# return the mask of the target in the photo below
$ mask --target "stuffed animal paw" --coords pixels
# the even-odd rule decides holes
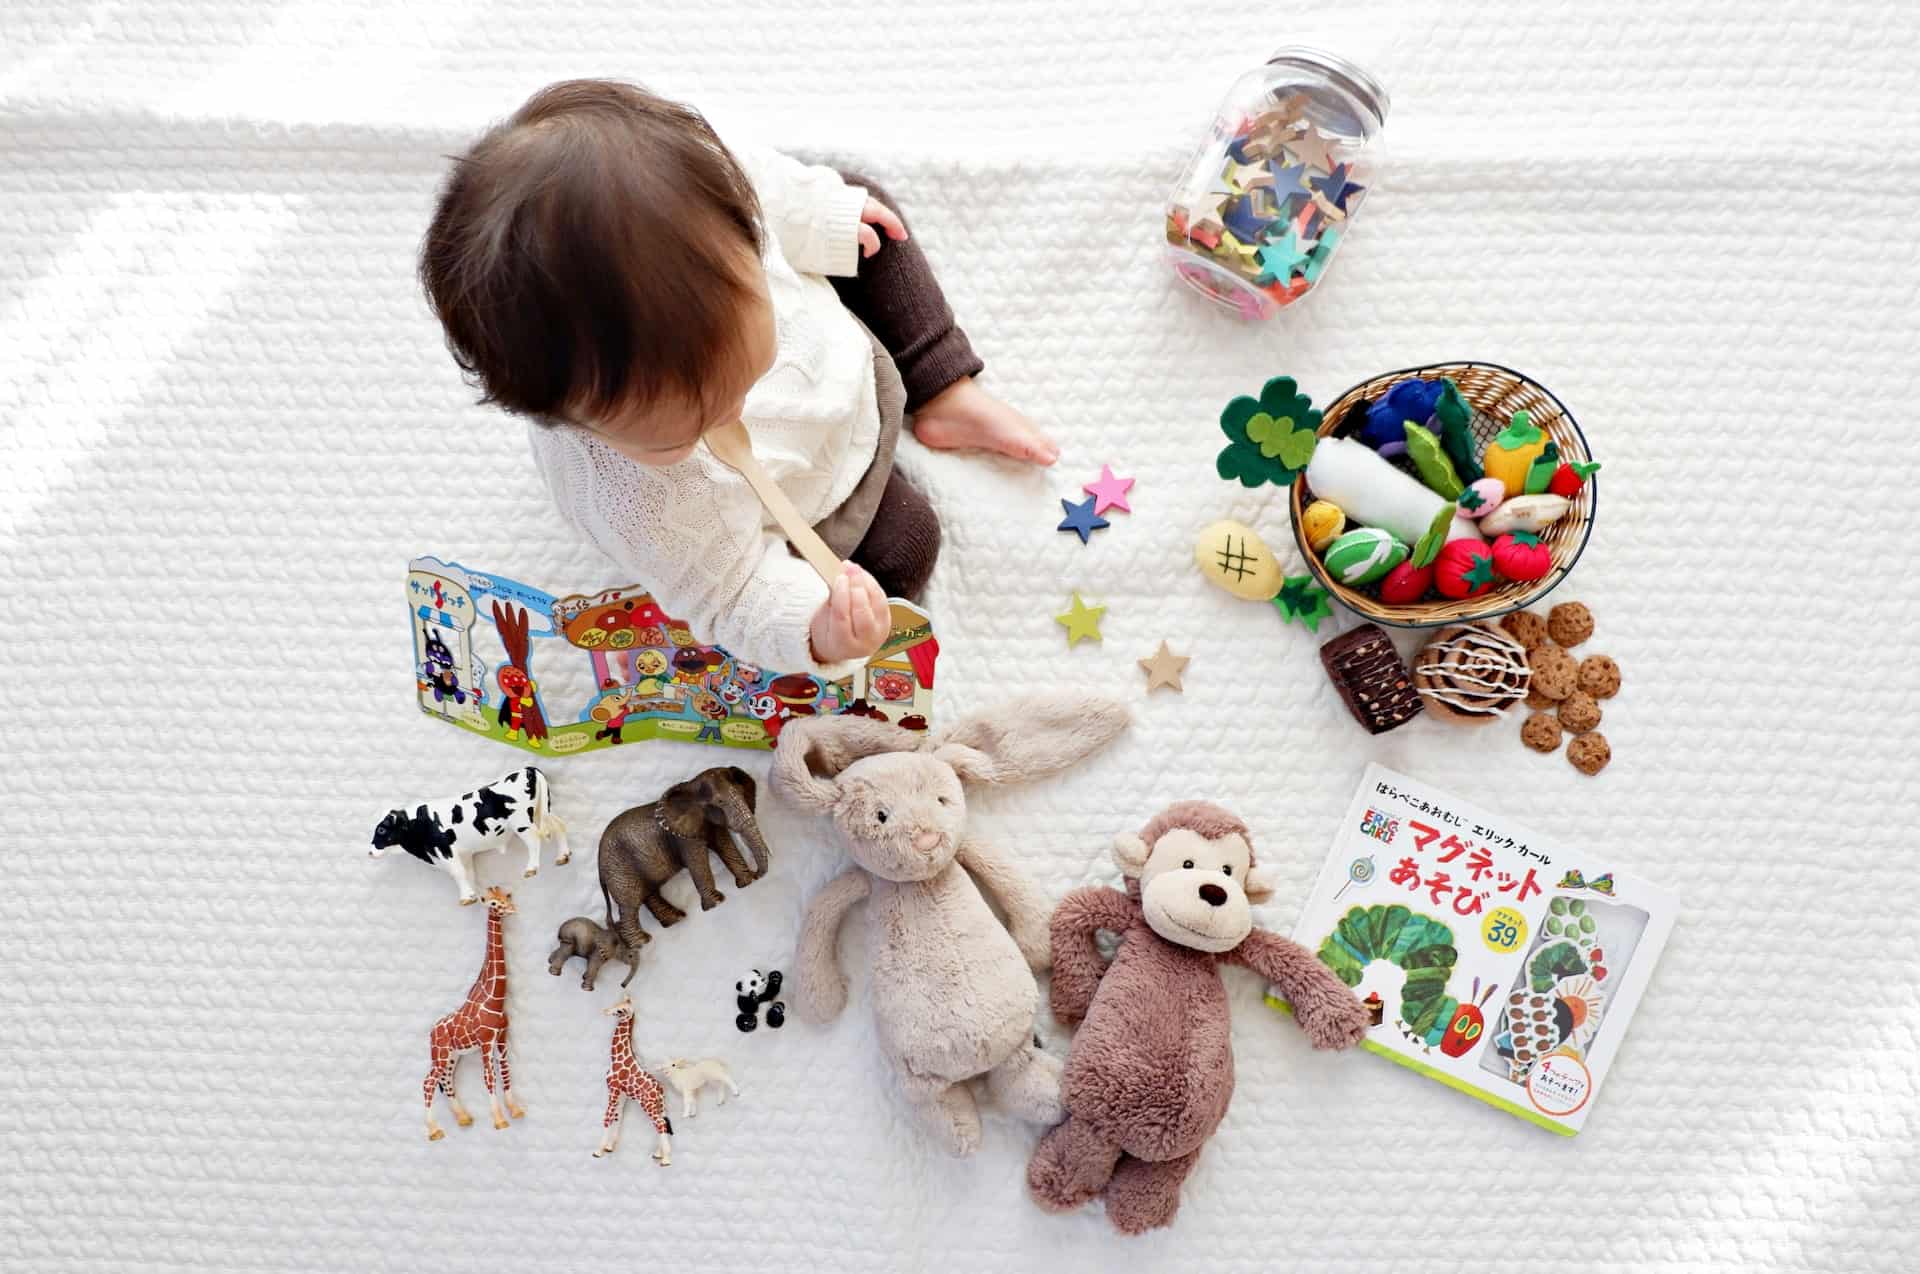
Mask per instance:
[[[1338,993],[1298,997],[1294,1005],[1298,1023],[1315,1049],[1345,1049],[1361,1041],[1368,1030],[1368,1015],[1364,1004],[1343,986]]]

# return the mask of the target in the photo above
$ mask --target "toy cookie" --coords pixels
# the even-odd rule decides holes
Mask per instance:
[[[1566,602],[1551,607],[1546,623],[1546,630],[1555,642],[1564,648],[1574,647],[1591,637],[1594,630],[1594,619],[1590,611],[1584,604],[1577,602]]]
[[[1598,774],[1608,763],[1611,757],[1610,748],[1604,735],[1594,732],[1575,738],[1567,747],[1568,760],[1575,768],[1590,776]]]
[[[1501,627],[1528,651],[1546,641],[1549,635],[1548,623],[1539,616],[1529,611],[1516,611],[1501,619]]]
[[[1577,690],[1560,703],[1557,710],[1557,718],[1567,731],[1576,735],[1586,734],[1598,728],[1602,719],[1602,711],[1596,701],[1586,692]]]
[[[1527,719],[1521,730],[1521,739],[1526,746],[1542,753],[1551,753],[1559,747],[1563,736],[1561,724],[1551,712],[1536,712]]]
[[[1613,659],[1604,655],[1592,655],[1580,662],[1577,674],[1578,688],[1597,699],[1610,698],[1618,692],[1621,682],[1620,669]]]
[[[1573,659],[1555,643],[1547,641],[1527,652],[1533,685],[1543,695],[1556,701],[1563,700],[1576,689],[1577,671]]]
[[[1413,660],[1412,677],[1428,711],[1439,719],[1462,725],[1483,725],[1505,716],[1508,709],[1526,695],[1530,680],[1526,651],[1511,636],[1487,623],[1446,627]]]
[[[1320,649],[1320,658],[1331,682],[1354,718],[1372,734],[1382,734],[1408,722],[1422,710],[1422,698],[1412,683],[1411,675],[1384,630],[1374,624],[1366,624],[1326,642]]]

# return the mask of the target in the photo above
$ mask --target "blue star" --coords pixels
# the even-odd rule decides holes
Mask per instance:
[[[1310,197],[1310,192],[1305,183],[1307,171],[1304,163],[1289,167],[1285,157],[1277,155],[1268,163],[1274,178],[1273,194],[1284,210],[1290,197],[1295,195]]]
[[[1351,183],[1346,179],[1351,168],[1345,164],[1339,164],[1325,177],[1309,178],[1312,188],[1325,199],[1328,204],[1342,212],[1346,211],[1346,199],[1361,192],[1366,188]]]
[[[1222,216],[1223,225],[1244,243],[1257,243],[1262,239],[1268,227],[1274,223],[1275,217],[1262,214],[1258,206],[1259,201],[1256,196],[1243,196],[1229,204]]]
[[[1109,521],[1094,512],[1096,501],[1095,497],[1090,496],[1085,500],[1076,504],[1064,498],[1059,502],[1067,515],[1056,529],[1063,532],[1070,531],[1076,533],[1083,544],[1089,542],[1092,531],[1106,528],[1110,525]]]

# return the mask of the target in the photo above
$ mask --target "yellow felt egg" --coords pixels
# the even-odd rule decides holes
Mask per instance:
[[[1509,426],[1489,442],[1481,459],[1486,476],[1499,479],[1509,497],[1524,494],[1528,472],[1535,459],[1544,452],[1549,441],[1544,431],[1533,425],[1527,411],[1516,411]]]
[[[1301,512],[1301,531],[1310,546],[1315,552],[1322,552],[1342,533],[1346,525],[1345,513],[1336,505],[1327,500],[1315,500]]]
[[[1197,567],[1210,581],[1235,596],[1251,601],[1268,601],[1278,593],[1284,580],[1282,569],[1269,548],[1252,529],[1237,521],[1223,520],[1210,525],[1201,532],[1195,543],[1194,557]]]

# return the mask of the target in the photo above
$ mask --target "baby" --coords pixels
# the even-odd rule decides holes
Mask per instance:
[[[896,207],[872,182],[756,148],[728,149],[699,113],[621,82],[567,81],[542,90],[459,158],[445,185],[421,250],[421,277],[455,359],[491,402],[528,417],[533,454],[560,509],[700,638],[756,663],[837,679],[871,655],[890,633],[887,595],[917,596],[936,560],[941,531],[930,504],[893,467],[896,438],[908,412],[916,438],[931,448],[981,448],[1037,464],[1052,464],[1058,449],[972,379],[982,368]],[[788,546],[744,479],[699,444],[709,428],[743,420],[761,463],[847,565],[830,589]]]

